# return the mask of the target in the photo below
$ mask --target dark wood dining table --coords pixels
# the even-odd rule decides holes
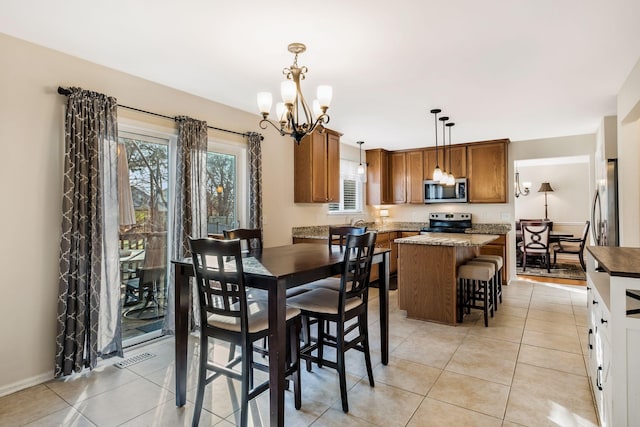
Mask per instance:
[[[249,252],[243,264],[246,286],[267,290],[269,311],[269,362],[270,426],[284,426],[284,409],[286,338],[285,312],[286,300],[286,290],[317,280],[339,274],[343,253],[338,245],[331,246],[320,244],[303,243],[269,248]],[[172,261],[175,280],[175,334],[176,406],[183,406],[186,402],[187,356],[191,294],[190,278],[194,275],[190,259]],[[380,276],[378,285],[380,318],[382,364],[387,365],[389,358],[389,301],[388,297],[389,283],[390,249],[376,248],[372,262],[379,265]]]

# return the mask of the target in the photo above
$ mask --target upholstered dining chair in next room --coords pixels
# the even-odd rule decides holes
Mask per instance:
[[[586,221],[581,238],[568,238],[560,237],[557,242],[552,247],[554,255],[553,256],[553,264],[556,265],[557,253],[571,254],[578,255],[582,268],[586,273],[586,266],[584,258],[584,250],[590,226],[590,221]]]

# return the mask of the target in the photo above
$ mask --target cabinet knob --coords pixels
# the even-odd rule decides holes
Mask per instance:
[[[598,301],[597,300],[593,300],[592,303],[593,305],[597,305],[598,303]]]
[[[601,319],[601,323],[603,324],[608,323],[608,321],[602,318]]]
[[[591,342],[591,337],[593,333],[593,329],[591,327],[588,332],[588,346],[590,350],[593,349],[593,346]]]
[[[598,366],[598,368],[596,378],[596,383],[598,390],[602,391],[603,390],[602,383],[602,373],[603,369],[602,366]]]

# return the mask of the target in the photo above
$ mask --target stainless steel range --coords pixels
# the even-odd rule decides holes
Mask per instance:
[[[421,228],[421,233],[433,232],[448,233],[464,233],[467,228],[472,228],[472,214],[468,213],[437,212],[439,213],[431,213],[429,216],[429,227]]]

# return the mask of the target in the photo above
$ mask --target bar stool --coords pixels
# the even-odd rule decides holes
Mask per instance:
[[[472,261],[460,266],[457,273],[458,279],[458,293],[459,297],[458,310],[458,319],[461,323],[465,309],[483,309],[485,327],[487,327],[489,314],[493,317],[493,277],[495,274],[495,268],[493,263],[476,261]],[[481,297],[483,304],[478,303]]]
[[[502,301],[502,276],[503,260],[502,256],[496,255],[487,255],[481,254],[474,258],[474,260],[489,261],[493,262],[495,267],[496,271],[494,279],[494,308],[496,312],[498,309],[498,301],[501,305]]]
[[[496,270],[497,268],[496,262],[492,260],[482,259],[476,257],[466,262],[466,264],[473,265],[492,265],[494,268],[494,275],[490,283],[491,287],[490,290],[489,288],[492,305],[491,317],[493,317],[493,312],[497,310],[497,296],[496,298],[497,290],[497,284],[496,280],[498,274]]]

